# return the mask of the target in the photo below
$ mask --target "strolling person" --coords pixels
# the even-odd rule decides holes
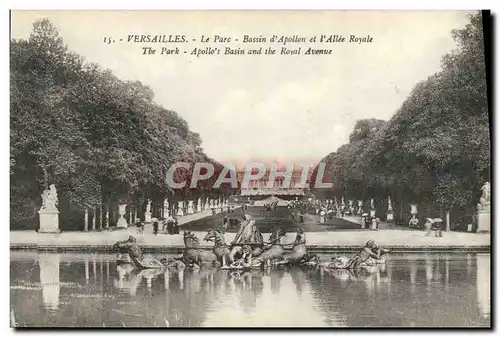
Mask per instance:
[[[365,216],[365,227],[363,228],[370,229],[371,227],[371,220],[369,216]]]
[[[167,232],[170,236],[171,235],[174,233],[174,227],[173,229],[174,224],[174,220],[173,218],[169,218],[167,222]]]
[[[159,224],[158,219],[154,219],[153,224],[153,234],[156,235],[158,234],[159,228]]]
[[[443,237],[443,235],[442,233],[444,229],[443,226],[444,226],[444,222],[442,221],[434,221],[434,225],[435,235],[437,237]]]
[[[179,234],[179,226],[177,217],[174,217],[173,222],[173,234]]]
[[[429,236],[432,229],[433,221],[432,219],[428,218],[427,217],[425,224],[424,223],[425,232],[425,236]]]
[[[374,230],[378,230],[379,225],[380,221],[380,219],[375,217],[373,217],[371,221],[371,229]]]
[[[141,219],[137,219],[136,225],[137,229],[137,233],[140,234],[144,234],[144,223],[139,220]]]

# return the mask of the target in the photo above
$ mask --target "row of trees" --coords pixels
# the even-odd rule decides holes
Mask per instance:
[[[98,65],[87,62],[80,56],[68,50],[57,30],[47,19],[34,22],[33,30],[28,40],[11,40],[10,70],[11,74],[10,164],[11,178],[11,228],[36,228],[37,214],[41,201],[40,194],[50,184],[56,184],[59,196],[62,229],[83,228],[83,212],[85,208],[108,210],[113,221],[117,204],[124,203],[135,205],[142,214],[149,198],[161,206],[165,197],[173,201],[185,198],[193,199],[203,196],[219,197],[234,192],[224,184],[220,189],[212,190],[210,182],[200,182],[197,189],[189,189],[189,179],[186,189],[174,190],[167,185],[165,177],[168,168],[175,162],[211,162],[216,166],[216,175],[223,166],[204,155],[199,135],[190,131],[187,122],[175,112],[164,108],[155,103],[152,90],[138,81],[123,81],[114,76],[110,71],[101,69]],[[189,172],[178,170],[178,179],[189,176]]]
[[[459,48],[444,56],[441,70],[416,86],[397,112],[389,121],[374,119],[359,120],[356,124],[348,142],[322,160],[327,164],[329,178],[333,180],[335,188],[329,191],[315,191],[324,197],[343,196],[354,199],[368,200],[373,197],[377,203],[378,214],[386,214],[388,195],[393,200],[400,220],[407,219],[402,215],[409,213],[409,203],[419,204],[421,216],[443,216],[444,212],[452,209],[452,222],[457,221],[465,214],[472,214],[479,199],[481,186],[490,177],[490,123],[488,109],[482,18],[481,13],[470,16],[470,21],[464,29],[454,30],[452,34]]]

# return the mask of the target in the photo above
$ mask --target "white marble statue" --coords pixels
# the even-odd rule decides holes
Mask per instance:
[[[489,182],[485,182],[481,189],[482,193],[482,195],[480,199],[480,203],[482,206],[486,206],[490,204],[490,184]]]
[[[56,210],[57,208],[58,202],[58,198],[56,189],[54,184],[51,184],[49,188],[49,189],[44,191],[41,196],[42,198],[42,205],[41,210]]]
[[[150,213],[151,209],[151,201],[149,201],[146,207],[146,213]]]

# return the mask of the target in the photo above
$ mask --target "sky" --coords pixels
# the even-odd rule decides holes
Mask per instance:
[[[465,27],[469,11],[437,11],[375,12],[363,11],[215,12],[117,11],[13,11],[11,22],[12,38],[27,38],[36,19],[47,17],[56,26],[69,49],[113,72],[122,80],[138,80],[151,87],[155,94],[155,101],[166,108],[174,110],[188,122],[191,130],[200,134],[205,152],[219,162],[274,161],[283,163],[316,162],[347,142],[356,121],[365,118],[391,119],[416,84],[439,70],[441,57],[456,47],[450,33],[452,29]],[[337,34],[373,37],[373,42],[365,44],[302,44],[318,48],[332,48],[332,55],[236,55],[195,57],[190,55],[141,55],[141,47],[149,44],[126,43],[104,44],[103,38],[125,39],[132,34],[184,34],[196,41],[181,46],[189,52],[196,47],[225,47],[225,43],[201,45],[201,35],[209,36],[218,35],[242,40],[245,34],[250,36],[293,35],[305,36]],[[252,47],[256,45],[232,42],[233,47]]]

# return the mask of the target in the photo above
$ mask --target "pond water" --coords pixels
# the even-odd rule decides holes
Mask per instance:
[[[353,273],[345,271],[333,272],[321,269],[285,268],[249,272],[243,274],[211,269],[196,271],[152,270],[140,272],[126,266],[117,266],[114,255],[68,253],[62,254],[13,251],[11,255],[10,274],[11,311],[18,326],[25,327],[250,327],[368,327],[391,326],[490,327],[490,254],[436,254],[390,254],[386,264]]]

